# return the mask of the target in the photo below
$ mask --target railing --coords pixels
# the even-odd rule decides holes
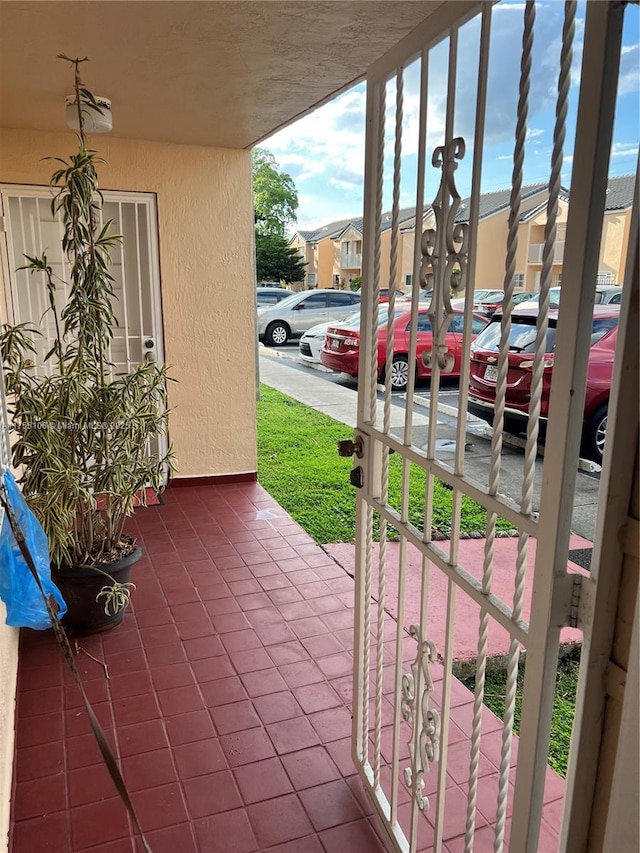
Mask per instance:
[[[341,265],[343,269],[360,269],[362,262],[362,254],[346,254],[342,256]]]
[[[543,252],[544,244],[531,244],[529,248],[529,257],[528,262],[534,264],[541,264]],[[564,248],[565,242],[558,242],[555,245],[553,264],[563,263]]]

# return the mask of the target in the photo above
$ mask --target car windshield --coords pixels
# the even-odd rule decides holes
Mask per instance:
[[[501,302],[503,297],[503,293],[499,291],[493,291],[495,292],[490,292],[475,300],[478,303],[482,304],[486,303],[490,303]]]
[[[509,352],[534,354],[537,330],[535,317],[513,317],[509,337]],[[501,321],[499,317],[490,323],[476,339],[474,347],[497,352],[500,346],[501,326]],[[591,342],[592,347],[617,325],[618,321],[616,317],[600,317],[593,319]],[[546,340],[545,353],[551,353],[555,351],[556,339],[555,319],[550,319]]]

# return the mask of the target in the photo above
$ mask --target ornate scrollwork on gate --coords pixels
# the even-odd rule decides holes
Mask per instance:
[[[421,640],[419,626],[413,624],[410,629],[410,636],[417,640],[417,652],[415,661],[411,666],[411,673],[403,674],[402,687],[401,712],[404,720],[411,725],[411,736],[408,743],[411,763],[404,771],[404,778],[413,795],[420,810],[430,807],[428,797],[421,795],[424,788],[424,773],[428,772],[430,764],[439,758],[440,718],[439,713],[434,709],[429,707],[429,696],[433,689],[433,684],[430,674],[428,664],[437,661],[437,653],[434,643],[428,640]],[[420,684],[420,695],[416,696],[416,684]],[[415,746],[416,730],[418,730],[417,751]]]
[[[433,152],[432,165],[442,171],[440,185],[432,206],[436,227],[427,229],[421,235],[421,250],[420,283],[423,289],[434,290],[427,313],[431,322],[433,333],[432,349],[424,352],[422,357],[426,367],[432,369],[436,361],[442,372],[451,372],[454,366],[454,355],[449,352],[444,342],[453,312],[451,305],[451,293],[460,294],[464,292],[466,285],[468,253],[468,224],[454,221],[460,207],[460,196],[456,187],[454,174],[457,168],[457,162],[463,158],[465,153],[465,142],[461,137],[457,137],[444,146],[437,147]]]

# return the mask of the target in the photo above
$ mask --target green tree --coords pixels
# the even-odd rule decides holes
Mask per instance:
[[[258,281],[283,281],[287,283],[299,282],[304,280],[305,268],[306,264],[302,261],[297,251],[289,247],[286,237],[275,234],[268,234],[260,233],[256,228],[256,269]]]
[[[285,237],[287,227],[296,221],[298,205],[298,194],[292,177],[287,173],[280,171],[275,156],[265,149],[256,148],[252,149],[252,163],[254,206],[257,233]]]

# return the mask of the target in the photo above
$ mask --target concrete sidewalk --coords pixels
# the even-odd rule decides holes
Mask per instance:
[[[328,381],[309,363],[302,371],[289,358],[280,358],[269,349],[261,347],[259,366],[261,382],[354,429],[357,422],[357,391]],[[391,428],[396,429],[404,427],[404,410],[401,406],[392,404],[391,411]],[[428,416],[421,412],[415,412],[413,420],[415,426],[426,426],[429,422]],[[379,423],[383,421],[384,407],[382,401],[377,401]]]

